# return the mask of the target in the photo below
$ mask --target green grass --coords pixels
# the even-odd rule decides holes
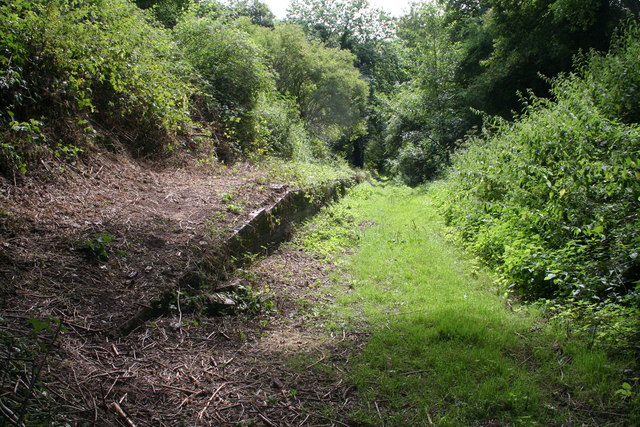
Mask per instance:
[[[281,182],[295,187],[302,188],[312,187],[321,183],[339,179],[350,179],[357,175],[364,175],[364,172],[355,170],[348,166],[346,162],[337,160],[312,162],[310,161],[287,161],[274,158],[269,158],[261,161],[260,166],[266,170],[270,182]]]
[[[446,240],[446,230],[427,191],[390,186],[372,186],[365,183],[357,188],[339,204],[327,210],[307,226],[301,241],[324,256],[330,251],[355,245],[356,251],[340,258],[349,280],[338,279],[343,285],[334,310],[335,324],[346,323],[372,333],[364,350],[352,357],[348,377],[360,392],[359,408],[351,415],[357,423],[381,425],[626,425],[630,417],[611,415],[629,410],[617,392],[624,379],[624,361],[614,363],[602,349],[589,349],[586,343],[570,340],[563,332],[546,321],[538,310],[508,301],[503,290],[494,284],[494,278]]]

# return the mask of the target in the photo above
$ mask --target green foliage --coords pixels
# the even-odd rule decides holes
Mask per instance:
[[[37,350],[43,354],[42,357],[46,357],[51,347],[57,339],[60,333],[65,332],[67,330],[59,318],[45,318],[43,319],[35,318],[26,319],[31,327],[31,336],[35,339],[37,346]],[[31,387],[36,379],[37,378],[33,378]],[[53,334],[53,338],[52,338],[47,334]],[[39,371],[35,376],[39,375]]]
[[[304,232],[297,243],[319,257],[326,260],[331,259],[340,253],[354,246],[360,237],[360,233],[356,219],[352,212],[352,206],[344,203],[340,203],[327,206],[306,225]],[[366,187],[360,187],[356,190],[358,194],[362,194]]]
[[[89,239],[85,241],[86,248],[91,255],[91,256],[100,261],[106,262],[109,258],[108,245],[113,240],[114,236],[110,234],[106,233],[101,233],[96,235],[93,239]]]
[[[623,354],[631,349],[636,352],[640,352],[640,310],[636,301],[632,301],[628,297],[620,301],[616,300],[608,300],[596,303],[581,300],[571,299],[560,303],[548,300],[544,300],[539,303],[543,309],[547,311],[558,328],[568,338],[579,339],[590,347],[599,347],[611,352]]]
[[[531,88],[538,96],[547,96],[549,88],[547,81],[539,78],[540,74],[551,77],[571,70],[573,56],[588,49],[606,50],[615,27],[629,9],[622,2],[605,0],[547,0],[514,2],[509,0],[442,0],[447,12],[446,18],[457,40],[462,43],[463,59],[458,71],[458,81],[465,90],[468,104],[476,109],[508,117],[521,108],[517,94]]]
[[[400,176],[407,184],[414,185],[435,178],[442,169],[448,165],[450,155],[466,129],[464,118],[466,108],[460,104],[460,88],[456,86],[455,73],[460,61],[460,49],[452,40],[440,10],[433,5],[415,4],[408,15],[400,19],[398,26],[398,34],[401,45],[401,63],[410,79],[389,96],[388,102],[381,102],[379,108],[386,123],[381,139],[369,151],[368,161],[383,165],[383,170]],[[386,164],[375,156],[380,156],[387,159]]]
[[[10,121],[8,125],[10,129],[3,134],[0,134],[0,171],[7,174],[14,169],[24,174],[27,170],[27,162],[37,153],[38,147],[46,142],[46,137],[42,131],[42,123],[32,118],[25,122]],[[13,117],[13,113],[9,112],[8,116]]]
[[[384,151],[380,143],[386,118],[379,114],[381,110],[376,108],[379,96],[392,93],[395,89],[396,84],[406,78],[405,71],[401,65],[401,53],[395,40],[395,22],[381,10],[372,7],[367,0],[348,1],[302,0],[291,3],[287,20],[300,26],[309,38],[319,41],[327,46],[348,50],[355,55],[355,65],[369,86],[369,94],[366,129],[364,123],[357,135],[341,139],[338,144],[334,144],[334,151],[341,152],[354,166],[364,167],[366,163],[379,165],[386,160],[381,156]]]
[[[390,171],[408,185],[415,186],[435,178],[448,163],[448,152],[429,140],[421,140],[414,144],[413,142],[406,142],[398,152],[397,157],[390,162]]]
[[[279,25],[272,31],[267,30],[256,33],[255,37],[265,49],[269,64],[276,73],[276,84],[280,93],[293,99],[298,105],[307,129],[311,135],[329,145],[337,143],[342,138],[350,139],[359,136],[363,131],[363,121],[367,99],[368,86],[360,77],[358,70],[353,66],[354,56],[346,51],[328,48],[317,42],[309,42],[304,34],[298,27],[291,25]]]
[[[240,287],[233,292],[226,293],[224,294],[235,301],[234,311],[246,313],[253,315],[268,314],[274,311],[274,307],[273,296],[268,288],[259,289],[255,289],[251,287]]]
[[[423,425],[427,419],[433,425],[562,425],[567,423],[624,424],[634,404],[617,393],[625,382],[636,388],[632,373],[627,369],[634,366],[633,358],[622,354],[609,358],[601,348],[546,322],[540,310],[520,306],[506,298],[493,282],[493,277],[475,266],[473,261],[445,241],[446,229],[436,210],[431,190],[367,184],[355,188],[340,202],[312,220],[303,228],[301,240],[314,252],[339,254],[336,262],[348,274],[347,278],[340,277],[331,293],[337,297],[329,322],[367,333],[369,339],[348,358],[347,379],[360,390],[356,410],[350,414],[353,423],[369,425]]]
[[[230,8],[240,16],[246,16],[250,18],[252,24],[270,28],[274,27],[275,21],[275,16],[266,3],[256,0],[232,0],[230,3]]]
[[[89,2],[25,0],[0,5],[0,80],[2,87],[0,121],[4,124],[11,122],[34,124],[33,119],[42,122],[38,126],[51,142],[68,141],[61,145],[85,144],[95,136],[94,123],[126,130],[131,148],[136,153],[152,152],[182,129],[189,121],[187,100],[192,90],[187,79],[188,71],[175,60],[175,46],[163,29],[156,27],[146,15],[125,0],[98,0]],[[9,144],[14,152],[33,153],[45,140],[26,140],[11,133],[15,127],[1,135],[4,152]],[[142,133],[156,135],[156,141],[142,140]]]
[[[640,191],[640,129],[637,124],[625,124],[637,109],[633,96],[624,97],[627,108],[619,109],[613,100],[604,94],[610,91],[633,94],[640,68],[637,29],[634,25],[614,46],[610,54],[603,56],[593,55],[583,67],[583,77],[569,76],[554,81],[553,90],[556,101],[532,98],[526,112],[514,123],[495,121],[493,131],[486,130],[484,135],[470,139],[466,150],[455,158],[448,181],[441,188],[441,208],[449,223],[457,229],[470,247],[488,263],[497,267],[506,284],[532,297],[573,297],[597,303],[607,298],[616,301],[624,296],[637,294],[640,267],[638,258]]]
[[[142,9],[151,9],[154,15],[165,27],[170,28],[174,27],[180,18],[185,12],[192,0],[135,0],[136,5]]]
[[[633,67],[637,66],[640,53],[640,44],[636,42],[640,37],[640,28],[631,21],[619,29],[619,34],[613,41],[612,50],[616,55],[588,57],[587,68],[585,75],[585,83],[589,88],[589,95],[593,97],[594,101],[607,117],[611,117],[626,123],[640,123],[640,74]]]
[[[182,312],[192,312],[205,311],[212,315],[233,315],[244,314],[253,316],[266,315],[271,314],[274,310],[274,306],[273,295],[270,289],[266,287],[260,289],[249,286],[237,286],[234,289],[222,292],[216,292],[212,294],[202,293],[198,293],[194,295],[184,294],[180,291],[173,292],[166,303],[168,308],[172,310],[178,310]],[[224,304],[220,304],[222,300]]]
[[[203,112],[205,120],[216,123],[225,122],[227,136],[237,142],[244,148],[249,148],[255,139],[255,124],[253,111],[257,104],[261,94],[273,90],[273,79],[266,66],[261,50],[252,40],[248,33],[242,27],[240,22],[228,22],[224,19],[217,20],[208,16],[199,17],[191,13],[174,28],[175,37],[184,53],[184,58],[200,73],[204,102]]]
[[[399,19],[397,35],[405,50],[401,61],[408,79],[399,90],[391,94],[389,104],[381,103],[385,128],[368,149],[368,163],[375,165],[382,171],[395,173],[412,185],[435,177],[449,162],[449,156],[458,146],[458,142],[480,124],[480,116],[472,114],[472,109],[508,117],[521,110],[520,95],[528,90],[540,96],[550,95],[549,81],[539,75],[552,76],[571,70],[574,55],[591,48],[605,50],[616,25],[628,11],[625,5],[605,0],[551,0],[516,2],[504,0],[441,0],[436,5],[425,2],[413,4],[408,14]],[[612,91],[610,100],[633,96],[634,92],[620,93]]]
[[[288,10],[287,21],[301,26],[307,34],[329,46],[352,50],[358,44],[373,40],[385,39],[392,34],[392,27],[390,18],[386,16],[382,10],[370,7],[368,0],[335,1],[319,0],[293,0]]]
[[[286,161],[276,158],[272,158],[264,161],[262,165],[267,171],[269,177],[269,181],[279,182],[291,186],[299,188],[309,188],[324,183],[340,179],[346,180],[354,177],[355,171],[343,160],[330,158],[323,161]],[[361,173],[363,179],[365,174]]]
[[[255,111],[257,119],[257,133],[262,145],[268,150],[267,154],[286,159],[305,161],[326,158],[328,154],[325,146],[322,142],[312,139],[305,127],[305,122],[301,117],[297,103],[292,98],[275,94],[263,94],[258,101]]]

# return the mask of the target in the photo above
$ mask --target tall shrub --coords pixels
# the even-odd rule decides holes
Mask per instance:
[[[200,76],[201,97],[205,98],[205,120],[225,124],[227,136],[242,148],[249,148],[256,139],[256,127],[254,110],[262,93],[274,91],[273,79],[266,65],[263,52],[239,23],[222,19],[216,19],[209,16],[202,17],[190,14],[174,28],[175,37],[187,60],[198,72]]]
[[[192,88],[189,82],[189,71],[177,58],[177,50],[168,33],[145,14],[126,0],[97,0],[82,2],[67,0],[17,0],[0,4],[0,105],[0,121],[6,130],[2,135],[3,151],[20,157],[33,152],[46,139],[55,144],[61,140],[71,144],[86,142],[100,129],[115,130],[135,153],[149,153],[168,143],[189,122],[188,101]]]
[[[363,131],[368,89],[367,85],[354,65],[355,57],[347,51],[325,47],[318,42],[309,42],[300,27],[292,25],[279,25],[273,30],[265,30],[256,33],[255,37],[266,51],[269,64],[275,73],[278,92],[296,101],[307,129],[313,137],[322,141],[329,146],[334,146],[343,138],[349,139],[359,136]]]
[[[532,297],[549,297],[558,296],[597,299],[637,294],[640,274],[640,128],[633,114],[639,107],[635,95],[640,75],[640,39],[637,27],[633,26],[620,36],[608,56],[593,55],[584,63],[582,76],[572,75],[556,79],[553,90],[556,101],[533,99],[524,114],[512,123],[496,121],[494,131],[468,141],[468,148],[455,158],[449,177],[442,190],[442,208],[450,224],[457,228],[468,243],[485,261],[498,267],[506,283]]]

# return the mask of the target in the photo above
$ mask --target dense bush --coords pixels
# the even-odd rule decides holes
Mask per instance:
[[[242,26],[243,22],[230,21],[226,19],[219,19],[209,16],[200,17],[190,13],[174,29],[175,37],[187,60],[199,73],[200,79],[201,96],[205,98],[203,118],[207,121],[226,124],[226,133],[228,137],[237,142],[245,149],[249,148],[256,139],[256,125],[253,113],[261,94],[273,91],[275,87],[273,79],[266,65],[262,51]]]
[[[573,69],[572,57],[582,51],[596,50],[607,51],[613,31],[624,17],[638,12],[637,1],[583,0],[540,0],[532,1],[486,0],[463,1],[457,0],[442,0],[446,11],[446,19],[454,33],[456,41],[461,43],[463,59],[457,71],[457,82],[464,90],[468,106],[504,117],[512,117],[512,111],[521,111],[518,94],[530,89],[540,96],[549,96],[549,82],[538,75],[553,77]]]
[[[640,123],[640,72],[631,68],[636,66],[640,57],[640,44],[636,42],[639,35],[638,29],[634,29],[619,35],[613,42],[613,51],[620,53],[615,56],[599,56],[591,57],[587,65],[591,70],[585,74],[585,83],[590,89],[589,94],[607,116],[615,118],[625,123]]]
[[[255,112],[258,126],[258,137],[269,155],[285,159],[307,161],[315,159],[323,159],[328,157],[327,147],[321,141],[313,139],[305,128],[305,124],[300,115],[298,105],[291,98],[275,93],[270,95],[266,94],[259,99]]]
[[[355,57],[347,51],[325,47],[317,42],[309,42],[300,28],[292,25],[281,25],[272,30],[265,29],[256,33],[255,37],[265,50],[269,64],[275,72],[278,91],[294,100],[298,105],[306,127],[313,137],[322,141],[329,146],[333,145],[343,138],[352,138],[362,133],[367,99],[368,87],[353,64]]]
[[[269,154],[291,159],[327,158],[331,144],[362,134],[367,86],[353,65],[354,57],[347,52],[308,42],[301,30],[286,26],[275,29],[265,27],[269,13],[262,3],[236,2],[230,7],[214,1],[189,5],[185,0],[139,1],[149,11],[143,11],[127,0],[18,0],[0,4],[0,81],[1,167],[4,172],[26,170],[29,160],[48,153],[66,159],[73,158],[94,142],[110,147],[123,141],[135,155],[144,155],[175,146],[192,122],[190,115],[241,151],[253,154]],[[174,29],[168,31],[155,19],[160,15],[164,24]]]
[[[468,141],[468,148],[455,158],[448,180],[440,189],[442,209],[448,220],[482,259],[498,268],[507,284],[532,297],[570,297],[595,301],[613,298],[637,305],[640,270],[640,127],[635,123],[639,107],[637,91],[640,74],[640,31],[634,26],[619,38],[607,56],[593,55],[582,62],[583,76],[570,75],[555,80],[553,87],[554,102],[533,98],[524,114],[514,123],[495,121],[493,130]]]
[[[327,48],[317,43],[308,42],[302,30],[289,25],[277,26],[273,29],[253,24],[247,18],[221,13],[189,13],[174,29],[175,37],[187,60],[200,74],[199,86],[202,92],[197,96],[205,101],[201,110],[204,119],[215,123],[224,122],[227,137],[236,142],[249,154],[269,154],[284,158],[296,159],[325,158],[329,147],[342,138],[349,138],[361,130],[366,102],[367,86],[353,65],[354,57],[347,52]]]
[[[410,143],[405,144],[399,151],[397,156],[391,163],[391,171],[405,183],[410,186],[415,186],[435,178],[447,164],[447,153],[428,141],[420,141],[418,144]]]
[[[382,138],[378,144],[381,152],[377,155],[387,160],[383,170],[397,176],[408,185],[414,186],[437,178],[449,164],[450,157],[456,138],[452,136],[455,132],[461,119],[455,116],[451,108],[443,108],[438,101],[438,89],[427,93],[414,82],[408,82],[392,98],[381,105],[382,115],[386,120],[386,126],[382,133]],[[375,155],[371,151],[377,147],[371,144],[368,155],[369,161],[375,161]]]
[[[73,145],[85,142],[103,128],[114,131],[126,141],[134,152],[142,154],[157,150],[189,122],[187,101],[192,91],[188,78],[189,72],[176,58],[176,49],[167,32],[144,13],[126,0],[97,0],[82,2],[67,0],[19,0],[0,4],[0,105],[0,120],[3,128],[8,129],[1,134],[4,170],[18,163],[24,165],[24,159],[44,146],[45,139],[51,146],[66,148],[65,153],[77,152]]]
[[[192,0],[134,0],[135,4],[140,8],[144,10],[149,9],[160,23],[161,22],[165,27],[170,28],[176,25],[177,22],[180,17],[187,9]]]
[[[397,48],[404,73],[408,78],[386,97],[379,97],[378,109],[386,125],[380,133],[381,137],[373,141],[367,152],[367,161],[382,166],[382,171],[397,174],[406,184],[413,185],[434,179],[448,166],[450,155],[468,128],[465,118],[468,114],[468,106],[461,104],[461,88],[455,85],[455,71],[460,65],[460,49],[452,40],[441,11],[433,4],[413,4],[410,12],[399,20]]]

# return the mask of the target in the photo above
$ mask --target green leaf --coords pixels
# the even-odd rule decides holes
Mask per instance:
[[[38,333],[44,330],[49,330],[51,329],[51,325],[48,321],[44,321],[36,318],[29,318],[28,321],[31,325],[35,333]]]

